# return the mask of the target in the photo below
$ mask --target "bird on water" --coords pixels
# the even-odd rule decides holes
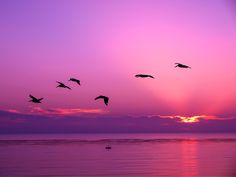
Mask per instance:
[[[109,150],[113,148],[109,145],[108,145],[104,148],[108,150]]]

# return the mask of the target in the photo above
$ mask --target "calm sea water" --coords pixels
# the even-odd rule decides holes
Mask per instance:
[[[8,176],[35,177],[44,176],[67,177],[71,176],[92,177],[156,177],[196,177],[201,176],[225,177],[227,176],[236,177],[236,134],[62,134],[50,135],[46,134],[38,135],[33,134],[31,135],[0,135],[0,177]],[[104,149],[108,145],[112,146],[111,150]]]

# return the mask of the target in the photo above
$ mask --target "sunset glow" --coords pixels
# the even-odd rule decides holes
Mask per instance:
[[[170,119],[154,118],[172,125],[177,122],[181,127],[186,126],[178,123],[201,123],[219,120],[232,121],[236,116],[236,72],[235,68],[236,14],[232,4],[227,0],[215,0],[197,1],[175,0],[171,1],[161,0],[88,0],[70,1],[60,0],[42,1],[12,0],[0,2],[0,21],[1,29],[0,54],[1,106],[0,125],[9,113],[19,116],[26,115],[71,117],[108,116],[111,123],[116,121],[113,117],[126,117],[129,123],[129,117],[146,118],[144,122],[148,124],[146,130],[152,126],[151,119],[146,119],[151,115],[163,115]],[[109,105],[105,107],[103,102],[93,100],[100,95],[109,96]],[[43,98],[42,103],[36,105],[28,100],[30,94],[38,98]],[[57,81],[62,82],[72,89],[56,88]],[[135,74],[146,74],[151,75],[155,78],[136,78]],[[181,63],[189,66],[192,68],[176,68],[174,63]],[[81,85],[68,81],[71,77],[80,80]],[[138,125],[131,125],[137,127],[137,131],[143,127]],[[211,115],[204,117],[198,115]],[[207,124],[210,128],[213,124]]]
[[[189,116],[183,116],[178,115],[174,116],[159,116],[162,118],[176,119],[180,122],[185,123],[195,123],[200,122],[200,119],[209,120],[224,120],[235,119],[235,117],[229,118],[221,118],[214,116],[209,115],[205,115]]]
[[[142,177],[167,176],[176,177],[236,176],[236,69],[236,0],[0,0],[0,82],[0,176],[114,176],[125,177],[129,176]]]
[[[179,117],[181,122],[186,123],[195,123],[200,121],[198,119],[202,117],[200,116],[198,116],[186,117],[181,116]]]

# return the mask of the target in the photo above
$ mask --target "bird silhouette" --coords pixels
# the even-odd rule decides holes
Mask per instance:
[[[188,66],[180,63],[174,63],[177,65],[174,67],[187,68],[191,69],[192,68]]]
[[[134,76],[138,78],[140,77],[141,78],[145,78],[149,77],[154,79],[154,77],[150,75],[142,74],[138,74]]]
[[[109,99],[109,98],[105,96],[101,95],[97,97],[96,96],[95,100],[99,99],[103,99],[105,104],[106,104],[107,107]]]
[[[80,84],[80,80],[74,78],[70,78],[69,81],[71,81],[76,82],[79,86]]]
[[[65,83],[59,82],[57,80],[57,83],[60,84],[56,87],[66,88],[71,90],[72,89],[64,84]]]
[[[28,96],[32,99],[28,101],[30,102],[37,103],[41,103],[41,100],[44,98],[38,98],[40,99],[33,97],[35,96],[30,95]]]

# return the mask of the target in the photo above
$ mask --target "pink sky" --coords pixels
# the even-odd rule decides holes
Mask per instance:
[[[0,110],[13,110],[26,113],[32,112],[33,104],[28,102],[28,95],[31,94],[37,97],[44,97],[43,103],[37,106],[44,110],[79,110],[78,114],[83,110],[115,116],[119,115],[146,116],[152,115],[171,116],[179,115],[188,116],[208,115],[213,116],[236,116],[236,69],[236,52],[235,48],[236,40],[236,13],[233,1],[229,0],[175,0],[171,1],[161,0],[86,0],[71,1],[21,0],[0,1],[0,41],[1,99]],[[93,99],[100,94],[110,96],[110,103],[107,107],[99,101]],[[56,81],[64,82],[73,88],[70,90],[56,89]],[[138,79],[133,76],[140,73],[152,74],[157,79]],[[174,68],[175,61],[189,65],[192,69],[186,69]],[[81,87],[67,81],[71,76],[81,80]]]

